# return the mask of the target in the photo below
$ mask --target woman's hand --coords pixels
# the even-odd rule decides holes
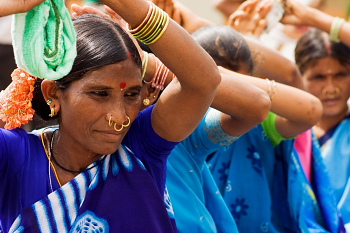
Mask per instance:
[[[267,21],[265,18],[272,6],[270,2],[263,1],[257,0],[250,1],[246,1],[241,4],[237,10],[230,15],[228,20],[227,25],[242,33],[246,35],[251,35],[255,37],[259,37],[264,31],[267,26]]]
[[[0,17],[17,13],[21,13],[26,12],[30,10],[34,7],[38,5],[44,1],[45,0],[0,0]]]
[[[282,2],[284,3],[283,4],[285,12],[283,18],[279,21],[284,24],[289,24],[297,26],[309,26],[307,20],[306,22],[306,17],[309,12],[308,9],[312,8],[294,0],[286,0]]]

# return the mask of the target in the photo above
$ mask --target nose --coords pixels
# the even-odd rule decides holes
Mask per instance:
[[[125,128],[129,126],[131,124],[131,120],[129,116],[126,115],[125,111],[114,111],[113,113],[109,113],[106,115],[109,126],[114,128],[117,132],[121,131]]]
[[[328,76],[327,78],[327,82],[322,91],[322,92],[326,97],[333,98],[338,94],[340,93],[340,89],[336,84],[333,79],[333,77]]]

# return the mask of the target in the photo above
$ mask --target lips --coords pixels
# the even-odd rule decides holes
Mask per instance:
[[[324,99],[322,102],[327,105],[333,105],[337,104],[340,100],[340,98],[336,98],[332,99]]]
[[[105,131],[98,131],[98,133],[102,135],[102,137],[106,138],[108,140],[116,142],[117,141],[121,139],[123,135],[123,133],[121,132],[117,132],[113,130],[111,131],[112,130],[107,130]]]

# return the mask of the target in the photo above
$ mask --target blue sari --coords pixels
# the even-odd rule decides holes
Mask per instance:
[[[121,147],[118,152],[107,156],[99,166],[78,175],[71,181],[23,211],[16,219],[9,232],[60,232],[58,233],[70,232],[174,232],[168,214],[174,215],[170,204],[168,209],[164,208],[164,203],[155,201],[162,198],[159,192],[156,198],[146,194],[152,189],[144,188],[150,186],[157,191],[157,188],[142,162],[135,157],[127,148]],[[163,222],[169,224],[162,224],[158,222]],[[132,202],[132,206],[127,204]],[[154,191],[153,195],[157,195]]]
[[[220,190],[230,210],[236,221],[237,226],[240,232],[327,232],[343,232],[338,230],[339,226],[339,216],[334,215],[336,211],[328,215],[322,215],[318,200],[304,173],[299,160],[297,154],[293,153],[293,146],[294,140],[288,138],[275,147],[266,135],[263,126],[259,125],[253,129],[231,145],[220,151],[209,161],[209,165]],[[325,193],[322,200],[326,200],[327,196]],[[317,159],[316,166],[321,166]],[[316,179],[323,179],[322,174]]]
[[[350,231],[350,118],[348,115],[341,123],[326,133],[319,141],[323,159],[329,173],[330,180],[335,196],[338,207],[341,212],[342,217],[349,233]]]

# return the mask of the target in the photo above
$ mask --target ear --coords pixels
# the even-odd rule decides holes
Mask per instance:
[[[149,85],[147,94],[146,99],[147,97],[150,101],[150,105],[154,104],[157,100],[160,94],[160,90],[155,88],[151,87],[151,85]]]
[[[51,99],[50,108],[54,108],[54,109],[57,114],[60,110],[60,105],[58,97],[60,92],[60,88],[57,85],[55,81],[51,80],[43,80],[41,84],[41,88],[43,96],[46,102],[47,102]]]

